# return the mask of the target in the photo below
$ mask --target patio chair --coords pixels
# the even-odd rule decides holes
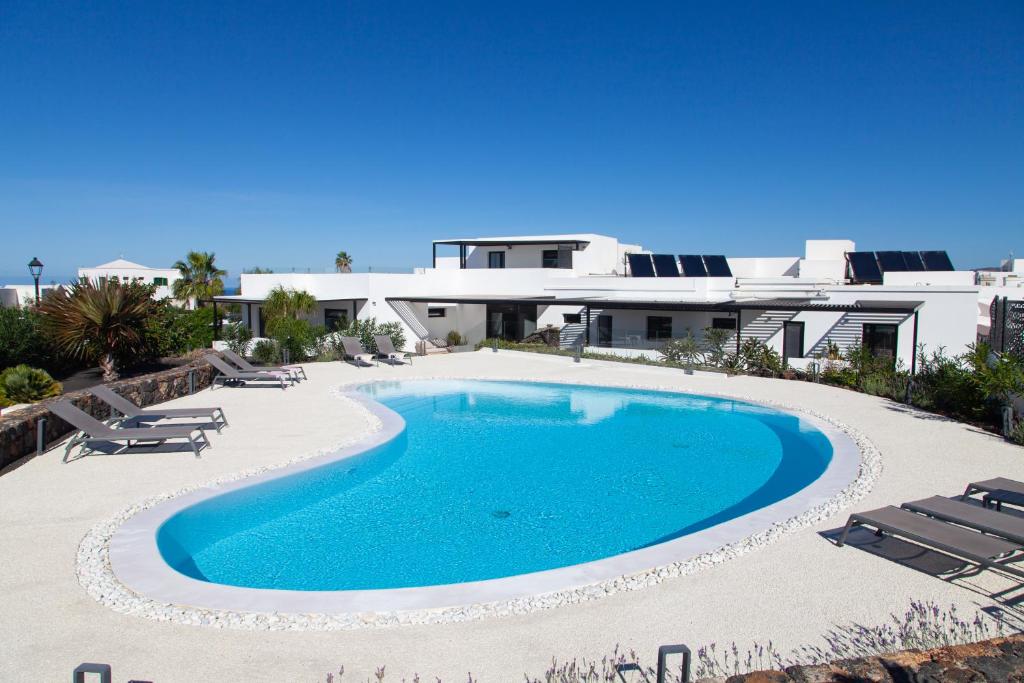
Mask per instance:
[[[374,335],[374,339],[378,350],[378,356],[382,358],[388,363],[393,365],[395,361],[404,362],[408,358],[410,365],[412,362],[412,354],[396,350],[390,337],[386,335]]]
[[[243,357],[230,350],[225,348],[221,352],[225,359],[236,366],[241,370],[245,372],[286,372],[292,375],[293,380],[298,381],[300,372],[303,380],[308,379],[303,366],[297,365],[273,366],[275,367],[266,366],[258,367],[251,364]]]
[[[218,371],[211,383],[211,390],[219,380],[223,386],[231,385],[242,386],[248,381],[275,381],[280,383],[282,389],[286,389],[287,383],[291,377],[288,373],[279,371],[271,371],[243,372],[229,365],[216,355],[209,354],[203,357]]]
[[[997,512],[1001,510],[1004,502],[1019,507],[1024,507],[1024,482],[1000,477],[992,479],[969,483],[960,499],[964,500],[976,493],[985,492],[982,501],[984,506],[988,508],[994,500]]]
[[[229,425],[222,407],[204,408],[180,408],[142,409],[106,385],[99,385],[91,389],[92,394],[106,403],[123,417],[115,418],[115,424],[122,426],[129,423],[135,426],[153,421],[174,418],[208,418],[219,434],[223,427]]]
[[[892,506],[888,506],[874,510],[852,514],[837,542],[838,548],[843,546],[851,529],[856,526],[873,527],[878,535],[887,534],[929,547],[948,555],[974,563],[980,566],[1003,570],[1020,578],[1024,578],[1024,570],[1009,564],[1011,560],[1021,559],[1017,554],[1023,548],[1022,544],[988,535],[927,516]]]
[[[968,503],[939,496],[935,496],[925,499],[904,503],[901,507],[908,510],[931,517],[1024,544],[1024,517],[1006,514]]]
[[[62,461],[67,463],[73,447],[80,445],[88,446],[93,443],[126,442],[125,447],[117,452],[122,452],[141,442],[155,442],[156,446],[172,439],[186,440],[190,445],[196,458],[200,458],[200,447],[212,448],[204,429],[192,426],[170,427],[112,428],[77,408],[68,400],[64,399],[56,402],[48,407],[51,412],[78,430],[69,441]],[[94,449],[83,450],[83,456]]]
[[[362,346],[358,338],[342,336],[341,338],[343,349],[343,360],[361,368],[363,363],[369,366],[371,361],[377,361],[374,355],[365,351]],[[351,357],[351,361],[347,360]]]

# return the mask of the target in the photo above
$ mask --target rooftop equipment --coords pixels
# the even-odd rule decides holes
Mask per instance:
[[[702,257],[699,255],[680,255],[679,259],[684,277],[707,277],[708,273]]]
[[[680,274],[677,265],[675,256],[670,254],[653,254],[653,262],[654,268],[658,277],[679,277]]]
[[[641,254],[629,253],[627,257],[631,276],[636,277],[655,277],[655,272],[652,263],[652,259],[650,254]]]
[[[703,259],[706,269],[708,277],[732,277],[731,269],[724,255],[704,255]]]

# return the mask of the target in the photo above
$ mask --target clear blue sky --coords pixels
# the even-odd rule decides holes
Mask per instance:
[[[656,250],[744,255],[797,255],[806,237],[850,237],[862,248],[946,248],[961,267],[992,264],[1014,247],[1024,255],[1024,2],[682,3],[421,2],[58,2],[6,0],[0,9],[0,280],[24,274],[33,255],[47,263],[46,280],[120,255],[151,265],[168,265],[189,249],[213,250],[234,276],[246,266],[328,266],[338,248],[353,253],[357,267],[427,265],[431,238],[485,234],[590,231],[612,234]]]

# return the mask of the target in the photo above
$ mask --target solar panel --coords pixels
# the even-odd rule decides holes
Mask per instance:
[[[874,252],[847,252],[846,257],[850,268],[852,279],[855,283],[882,283],[882,274],[879,268]]]
[[[909,271],[924,271],[926,268],[919,252],[903,252],[905,262]]]
[[[930,271],[951,271],[955,270],[951,261],[946,251],[922,251],[920,254],[926,269]]]
[[[679,277],[680,274],[677,265],[675,256],[670,254],[655,254],[652,256],[655,271],[658,277]]]
[[[878,264],[883,272],[906,272],[908,268],[902,252],[896,251],[878,251],[876,254]]]
[[[708,274],[701,255],[680,255],[679,259],[684,277],[707,277]]]
[[[650,254],[632,254],[627,254],[631,276],[636,277],[655,277],[655,273],[653,268]]]
[[[728,263],[724,255],[704,255],[703,260],[709,277],[732,277],[732,273]]]

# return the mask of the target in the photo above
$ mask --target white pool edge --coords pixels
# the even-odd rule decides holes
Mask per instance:
[[[878,451],[866,437],[830,417],[770,401],[706,392],[692,394],[746,402],[794,414],[824,433],[834,448],[829,467],[816,481],[790,497],[705,530],[647,548],[583,564],[494,580],[417,588],[352,591],[293,591],[241,588],[200,581],[180,574],[164,562],[156,546],[156,531],[164,521],[186,507],[224,493],[356,455],[390,440],[405,427],[400,416],[365,395],[338,389],[336,395],[365,411],[373,429],[365,438],[307,454],[282,465],[239,473],[206,485],[156,497],[130,507],[111,520],[93,528],[79,546],[78,579],[94,598],[118,611],[164,621],[237,628],[286,630],[338,630],[402,624],[463,621],[482,617],[524,613],[592,599],[625,590],[634,590],[730,560],[831,516],[867,493],[882,468]],[[689,393],[674,387],[615,383],[585,385]],[[505,378],[491,381],[532,381],[536,379]],[[405,377],[405,381],[446,379]],[[353,382],[349,388],[369,382]]]

